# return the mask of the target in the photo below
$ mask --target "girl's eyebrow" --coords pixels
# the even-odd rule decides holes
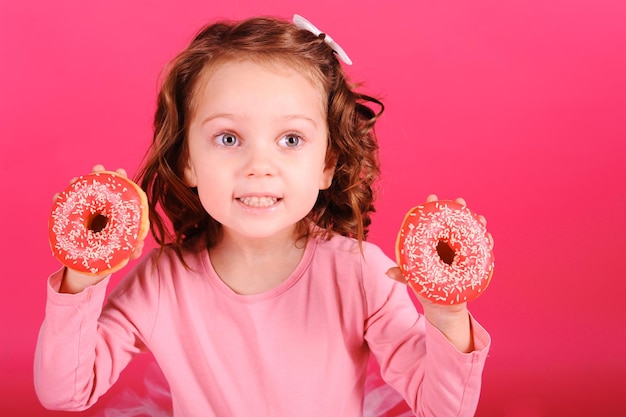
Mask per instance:
[[[311,124],[315,127],[317,127],[317,122],[312,118],[308,116],[300,114],[294,114],[292,115],[286,115],[285,114],[284,119],[289,120],[301,120],[307,122]]]
[[[231,120],[235,118],[235,115],[231,113],[218,113],[216,114],[212,114],[208,116],[202,120],[201,125],[202,126],[211,121],[220,118],[231,119]]]

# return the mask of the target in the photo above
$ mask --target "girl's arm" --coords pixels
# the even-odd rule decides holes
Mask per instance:
[[[389,268],[383,260],[374,260],[380,256],[372,252],[364,254],[368,261],[363,283],[367,301],[367,315],[365,335],[368,345],[379,363],[383,379],[398,391],[405,399],[417,416],[439,417],[452,416],[474,416],[478,402],[482,379],[482,372],[490,343],[489,335],[470,315],[465,305],[443,308],[425,301],[424,315],[419,314],[407,291],[406,281],[402,278],[403,284],[382,276]],[[393,278],[397,272],[393,267],[389,273]]]
[[[46,408],[58,410],[71,410],[76,411],[85,409],[94,404],[98,396],[94,395],[96,351],[98,347],[98,319],[101,313],[109,278],[105,277],[96,283],[97,279],[89,278],[93,285],[85,285],[72,279],[77,277],[70,271],[66,274],[63,269],[49,277],[45,317],[40,330],[35,352],[34,371],[35,390],[40,401]],[[64,285],[67,293],[59,292]],[[78,291],[78,287],[85,287],[82,291]],[[102,381],[108,380],[102,376]]]
[[[434,303],[414,291],[414,293],[424,309],[424,315],[429,322],[446,336],[446,337],[461,353],[468,353],[474,350],[474,343],[469,312],[467,308],[467,303],[462,303],[455,305],[442,305]],[[387,271],[387,275],[393,279],[401,283],[406,284],[407,282],[400,269],[396,267]],[[432,202],[438,200],[436,194],[432,194],[427,197],[426,202]],[[461,205],[466,206],[466,201],[462,198],[457,198],[455,201]],[[486,219],[480,215],[480,220],[486,227]],[[493,239],[490,233],[488,236],[491,246],[493,247]]]
[[[48,283],[45,317],[40,330],[35,353],[34,378],[37,395],[43,405],[50,409],[79,411],[91,407],[117,380],[120,374],[134,356],[147,350],[145,334],[153,327],[158,301],[158,283],[149,267],[150,262],[142,262],[142,268],[137,268],[120,282],[110,295],[107,304],[103,307],[110,278],[106,277],[75,294],[59,292],[62,286],[68,291],[85,284],[72,280],[72,273],[64,275],[62,270],[52,275]]]
[[[80,410],[90,407],[115,381],[132,356],[143,349],[136,323],[132,322],[130,315],[111,309],[109,314],[120,320],[109,320],[103,325],[100,321],[106,290],[110,275],[88,276],[67,268],[63,268],[49,278],[48,284],[45,317],[40,330],[35,353],[34,374],[36,392],[43,405],[51,409]],[[133,252],[130,259],[136,259],[142,254],[143,242]],[[103,166],[95,166],[94,172],[104,170]],[[117,172],[125,175],[124,169]]]

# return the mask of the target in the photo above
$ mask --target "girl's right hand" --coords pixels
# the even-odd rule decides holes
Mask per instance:
[[[90,286],[95,285],[104,279],[110,274],[98,275],[87,275],[65,267],[64,274],[59,292],[73,294],[78,293]],[[140,241],[129,259],[136,259],[140,257],[144,246],[144,242]],[[104,165],[99,164],[93,167],[92,172],[95,173],[105,171]],[[127,172],[122,168],[116,170],[117,173],[127,178]],[[53,198],[53,201],[57,199],[60,193],[56,193]],[[70,181],[70,184],[76,181],[77,176]]]

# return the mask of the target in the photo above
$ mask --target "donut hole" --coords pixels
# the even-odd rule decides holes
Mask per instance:
[[[101,213],[97,213],[89,218],[87,224],[87,228],[94,233],[98,233],[102,231],[107,225],[109,220],[107,216]]]
[[[446,241],[440,240],[436,247],[437,252],[442,261],[448,265],[452,265],[455,257],[455,252]]]

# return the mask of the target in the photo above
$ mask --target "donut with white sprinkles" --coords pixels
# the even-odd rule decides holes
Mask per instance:
[[[450,201],[433,201],[413,208],[407,213],[402,223],[395,246],[397,262],[409,284],[414,288],[417,293],[437,304],[460,304],[477,298],[488,286],[494,271],[494,259],[492,247],[486,227],[480,220],[479,216],[463,205]]]
[[[102,275],[114,272],[126,265],[133,251],[146,236],[149,229],[149,221],[147,197],[138,185],[122,175],[109,171],[103,171],[79,177],[56,198],[49,219],[49,240],[53,255],[67,267],[86,275]]]

